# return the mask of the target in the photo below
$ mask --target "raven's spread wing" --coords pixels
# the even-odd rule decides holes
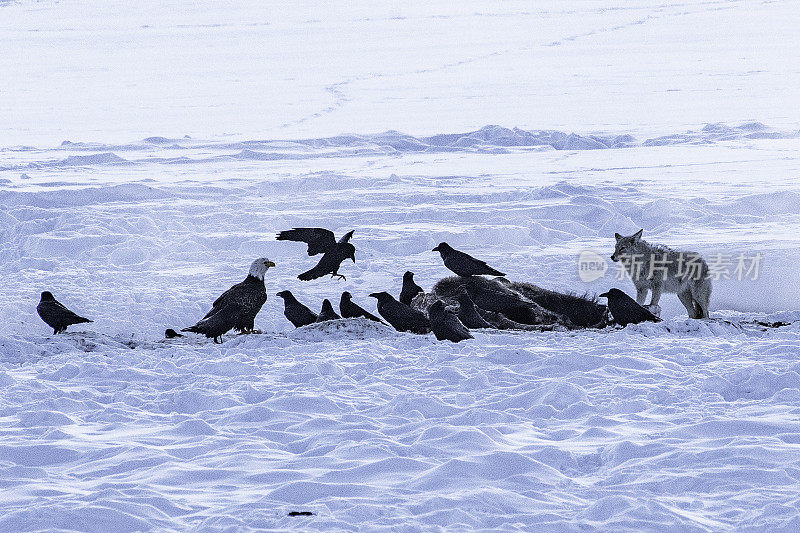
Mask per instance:
[[[305,272],[298,275],[298,279],[305,281],[316,279],[326,275],[332,273],[332,262],[330,259],[330,254],[325,254],[320,260],[316,266]]]
[[[308,244],[308,255],[311,256],[326,252],[336,245],[335,235],[332,231],[322,228],[295,228],[290,230],[280,232],[277,236],[277,240],[288,240],[298,242],[304,242]],[[352,236],[352,231],[348,235]],[[349,236],[345,236],[349,241]]]
[[[346,243],[350,240],[354,233],[354,230],[351,230],[342,237],[337,243],[341,245]]]

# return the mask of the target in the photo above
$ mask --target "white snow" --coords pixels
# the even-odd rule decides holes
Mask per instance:
[[[792,2],[433,2],[381,5],[326,2],[287,6],[256,2],[0,2],[0,238],[0,531],[272,530],[793,531],[800,529],[800,308],[800,181],[800,74],[791,59],[800,45]],[[614,286],[633,293],[630,281],[614,280],[614,268],[592,283],[579,281],[577,259],[585,249],[610,257],[616,231],[628,235],[641,228],[647,241],[714,255],[761,254],[759,279],[715,279],[710,321],[689,320],[674,294],[662,295],[663,322],[617,329],[544,332],[474,331],[475,340],[452,344],[355,319],[291,328],[274,293],[287,288],[313,309],[349,290],[358,304],[374,312],[370,291],[398,292],[407,268],[426,290],[447,273],[432,248],[442,240],[486,260],[515,280],[592,295]],[[164,341],[163,330],[194,324],[222,291],[244,278],[251,260],[264,256],[277,263],[266,275],[269,300],[255,321],[261,335],[227,336],[221,346],[195,335]],[[297,226],[325,226],[340,234],[355,228],[356,263],[342,264],[347,280],[298,281],[295,276],[315,263],[302,244],[275,241],[275,232]],[[42,289],[93,321],[55,337],[34,311]],[[312,517],[288,517],[289,511],[312,511]],[[757,321],[791,323],[776,329]]]

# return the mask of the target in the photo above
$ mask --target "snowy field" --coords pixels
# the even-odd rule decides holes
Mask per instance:
[[[0,531],[284,530],[735,531],[799,531],[800,527],[800,98],[795,1],[408,2],[390,6],[329,2],[290,7],[278,3],[27,1],[0,2]],[[425,290],[449,274],[432,248],[442,240],[486,260],[516,281],[594,295],[616,286],[633,295],[632,282],[615,279],[615,267],[590,284],[578,278],[578,256],[588,249],[610,257],[616,231],[628,236],[642,227],[646,240],[732,259],[730,279],[714,280],[710,320],[689,320],[674,293],[661,296],[663,322],[600,330],[532,332],[474,330],[475,339],[453,344],[356,320],[292,328],[275,293],[286,288],[314,309],[348,289],[359,304],[374,312],[373,291],[399,292],[403,271],[412,270]],[[255,321],[262,334],[226,337],[220,346],[198,336],[163,340],[164,329],[191,326],[261,255],[277,263],[265,276],[269,299]],[[355,229],[356,262],[342,264],[347,280],[298,281],[296,275],[316,264],[301,244],[274,240],[276,232],[298,226],[324,226],[338,234]],[[43,289],[92,322],[55,337],[34,311]],[[758,275],[736,279],[735,257],[761,257]],[[773,329],[755,321],[791,323]]]

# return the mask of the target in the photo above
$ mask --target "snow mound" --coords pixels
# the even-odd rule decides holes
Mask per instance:
[[[364,318],[352,318],[327,321],[304,326],[289,332],[288,336],[293,339],[323,342],[330,342],[339,339],[371,339],[404,336],[389,326]]]

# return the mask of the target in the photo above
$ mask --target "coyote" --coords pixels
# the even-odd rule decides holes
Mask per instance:
[[[641,239],[643,229],[630,236],[623,236],[616,232],[616,247],[611,259],[622,263],[634,283],[637,292],[636,299],[640,306],[644,304],[648,291],[652,291],[650,306],[657,306],[662,292],[675,292],[686,309],[690,318],[709,318],[709,304],[712,288],[708,273],[708,266],[699,253],[678,251],[662,245],[651,244]]]

